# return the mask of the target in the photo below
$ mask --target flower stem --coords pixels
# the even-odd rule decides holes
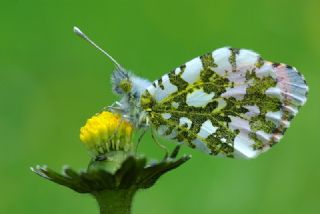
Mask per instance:
[[[131,212],[131,207],[133,198],[137,190],[136,188],[132,188],[130,189],[106,190],[98,192],[94,192],[93,194],[97,201],[99,205],[100,210],[100,214],[130,214]]]

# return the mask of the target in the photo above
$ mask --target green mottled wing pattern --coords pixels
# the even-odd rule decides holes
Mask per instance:
[[[294,68],[285,64],[273,63],[263,60],[259,55],[252,51],[243,49],[221,48],[212,52],[196,58],[177,68],[168,73],[148,87],[141,97],[141,106],[147,114],[151,127],[161,135],[200,150],[209,154],[230,157],[239,157],[252,158],[267,150],[281,139],[290,122],[297,113],[300,107],[305,103],[308,88],[302,75]]]

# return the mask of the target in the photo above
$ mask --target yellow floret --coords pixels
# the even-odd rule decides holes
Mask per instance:
[[[104,111],[98,114],[87,120],[87,122],[80,130],[80,140],[86,145],[88,149],[92,151],[96,154],[104,154],[110,151],[129,151],[132,147],[132,136],[133,128],[132,124],[125,120],[119,115],[111,112]]]

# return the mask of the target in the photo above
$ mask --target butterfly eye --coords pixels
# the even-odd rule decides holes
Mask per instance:
[[[131,91],[132,87],[132,83],[127,79],[122,79],[124,80],[121,80],[119,84],[119,88],[125,93],[127,93]]]

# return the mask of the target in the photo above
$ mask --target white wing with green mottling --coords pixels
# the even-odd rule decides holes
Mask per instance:
[[[210,154],[219,156],[252,158],[267,150],[281,139],[290,122],[297,113],[299,109],[306,101],[308,87],[302,75],[293,67],[283,64],[273,63],[263,60],[259,55],[252,51],[243,49],[221,48],[210,53],[196,58],[168,73],[148,87],[141,97],[141,106],[146,112],[152,127],[157,130],[159,134]]]

